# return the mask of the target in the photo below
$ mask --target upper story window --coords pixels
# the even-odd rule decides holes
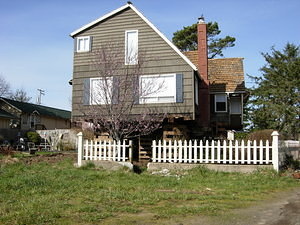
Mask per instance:
[[[140,76],[140,92],[139,103],[171,103],[176,102],[176,74],[165,74],[161,75],[146,75]]]
[[[98,78],[91,78],[90,81],[90,104],[93,105],[99,105],[110,104],[112,101],[112,96],[113,78],[111,77],[100,77]]]
[[[136,65],[138,62],[138,30],[127,30],[129,31],[125,31],[125,65]]]
[[[76,52],[87,52],[91,50],[91,37],[89,36],[84,36],[82,37],[78,37],[75,39],[76,43],[75,42],[76,46],[75,45]]]
[[[215,112],[227,112],[227,95],[225,94],[215,94]]]

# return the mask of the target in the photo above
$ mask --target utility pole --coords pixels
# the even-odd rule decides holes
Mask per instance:
[[[45,95],[45,90],[39,89],[37,89],[39,93],[38,94],[37,100],[36,104],[41,105],[41,99],[42,95]]]

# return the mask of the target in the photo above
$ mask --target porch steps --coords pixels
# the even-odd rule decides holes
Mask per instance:
[[[139,144],[139,162],[143,162],[143,164],[147,164],[150,160],[152,155],[152,138],[148,137],[140,137]]]

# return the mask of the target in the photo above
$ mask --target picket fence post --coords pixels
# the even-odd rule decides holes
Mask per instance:
[[[83,144],[83,134],[84,133],[80,132],[77,134],[78,142],[78,158],[77,163],[78,167],[82,166],[82,160]]]
[[[279,171],[279,157],[278,153],[279,155],[278,146],[278,139],[279,133],[277,131],[273,131],[271,135],[272,137],[272,162],[274,170]]]
[[[132,162],[132,140],[129,140],[129,162]]]

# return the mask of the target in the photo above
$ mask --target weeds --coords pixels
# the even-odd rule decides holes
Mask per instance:
[[[13,147],[9,146],[0,146],[0,155],[7,156],[12,156],[14,155],[14,151]]]
[[[282,177],[269,170],[259,171],[253,174],[224,173],[210,171],[203,167],[196,168],[188,172],[179,180],[175,177],[154,176],[146,172],[138,174],[125,170],[115,171],[97,170],[94,164],[89,163],[80,168],[73,168],[73,162],[69,160],[53,164],[39,163],[28,165],[21,163],[17,163],[0,168],[0,224],[96,224],[107,220],[112,224],[116,224],[116,217],[121,216],[131,217],[142,213],[149,213],[156,218],[170,218],[176,216],[196,215],[200,214],[215,215],[229,210],[247,205],[254,201],[267,197],[269,193],[295,186],[299,186],[299,182],[287,177]]]

